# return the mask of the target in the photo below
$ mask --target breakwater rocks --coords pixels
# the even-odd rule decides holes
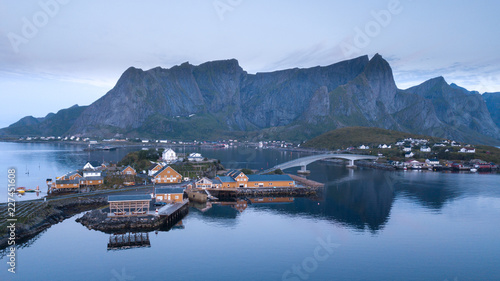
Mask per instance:
[[[121,231],[152,231],[162,227],[165,221],[162,217],[151,215],[127,217],[119,217],[111,218],[104,212],[100,210],[93,210],[88,212],[83,216],[76,220],[78,222],[90,229],[97,230],[107,233],[113,233]]]
[[[16,203],[16,212],[14,218],[18,220],[15,222],[16,244],[20,244],[27,241],[46,229],[80,212],[104,206],[106,203],[106,198],[102,197],[88,198],[71,198],[45,201],[21,201]],[[8,245],[9,232],[7,232],[6,223],[2,222],[0,230],[0,249],[5,249]],[[0,215],[4,218],[8,217],[7,208],[6,204],[1,204]]]
[[[220,199],[235,198],[242,198],[249,197],[247,198],[260,197],[266,197],[270,196],[275,197],[312,197],[316,196],[321,189],[320,188],[306,187],[285,187],[283,188],[240,188],[231,190],[219,189],[210,189],[210,193],[211,195]]]
[[[107,213],[100,210],[92,210],[76,220],[78,222],[85,226],[89,229],[101,231],[107,233],[132,232],[147,232],[156,230],[167,231],[189,213],[189,205],[187,202],[183,204],[179,204],[177,208],[168,214],[152,215],[153,214],[136,216],[114,217],[109,217]]]

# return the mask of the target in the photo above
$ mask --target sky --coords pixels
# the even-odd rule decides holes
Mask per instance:
[[[500,2],[451,0],[433,1],[392,0],[348,1],[324,0],[309,1],[289,0],[149,0],[139,1],[117,0],[100,1],[92,0],[0,0],[0,124],[2,128],[28,115],[39,117],[76,104],[89,105],[109,91],[127,68],[133,66],[147,70],[158,66],[169,68],[187,61],[195,65],[208,61],[236,58],[243,69],[250,73],[264,72],[297,67],[303,68],[328,65],[351,58],[379,53],[391,64],[398,87],[404,89],[441,75],[449,83],[455,83],[468,89],[483,92],[500,92],[500,37],[498,33]]]

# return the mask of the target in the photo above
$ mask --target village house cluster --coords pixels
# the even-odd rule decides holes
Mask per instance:
[[[87,162],[82,169],[70,172],[57,178],[54,182],[52,179],[47,179],[47,183],[49,188],[49,192],[65,190],[83,190],[87,189],[89,190],[95,187],[101,186],[104,182],[104,177],[109,176],[116,176],[122,178],[124,186],[136,185],[135,177],[137,174],[136,170],[129,166],[122,168],[106,162],[99,164],[95,162]]]
[[[453,161],[441,160],[436,158],[437,153],[431,153],[438,151],[444,151],[444,153],[456,152],[457,153],[472,154],[476,153],[476,148],[469,144],[464,144],[451,140],[443,140],[439,142],[432,143],[426,139],[421,139],[407,138],[391,144],[381,144],[375,147],[379,149],[378,156],[381,157],[391,154],[389,153],[384,153],[384,149],[397,149],[404,157],[407,161],[387,161],[391,164],[400,169],[418,169],[440,170],[445,169],[475,171],[488,171],[497,168],[495,164],[478,159],[470,160],[467,164],[462,161]],[[370,149],[369,145],[362,145],[356,148],[364,151]],[[424,158],[423,162],[416,160],[415,157]],[[347,150],[354,150],[353,146]]]

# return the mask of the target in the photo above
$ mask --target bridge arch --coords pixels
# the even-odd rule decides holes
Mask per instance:
[[[303,157],[286,162],[277,165],[269,169],[260,172],[261,174],[265,174],[280,169],[282,170],[294,167],[301,167],[300,171],[307,172],[306,166],[311,163],[316,161],[333,158],[349,160],[349,166],[354,166],[354,161],[359,160],[375,160],[379,157],[368,155],[344,154],[338,154],[330,153],[328,154],[322,154]]]

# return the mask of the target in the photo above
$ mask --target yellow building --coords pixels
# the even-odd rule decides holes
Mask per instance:
[[[86,177],[80,178],[80,185],[83,186],[95,186],[103,184],[103,178],[99,176],[93,176],[91,177]]]
[[[151,176],[152,176],[163,168],[164,166],[160,165],[162,164],[156,163],[154,164],[152,164],[148,169],[148,175]]]
[[[71,172],[64,175],[60,177],[56,179],[60,180],[73,180],[83,177],[79,174],[81,173],[75,172]]]
[[[124,178],[124,180],[123,185],[128,186],[135,185],[135,177],[137,174],[135,169],[130,166],[126,166],[121,172],[121,174]]]
[[[221,182],[220,188],[226,189],[229,188],[236,188],[237,184],[235,180],[232,177],[228,176],[218,176],[215,178]]]
[[[128,166],[124,168],[121,172],[122,175],[130,175],[134,176],[137,175],[136,170],[130,166]]]
[[[211,179],[204,177],[203,178],[195,182],[195,188],[201,189],[214,188],[221,188],[222,184],[222,183],[220,180],[216,179]]]
[[[169,166],[165,166],[153,175],[153,180],[152,178],[153,183],[159,184],[180,183],[181,183],[182,179],[182,175]]]
[[[79,179],[75,179],[73,180],[56,180],[54,187],[57,189],[73,189],[78,188],[80,187],[80,183]]]
[[[155,188],[155,195],[156,201],[159,201],[169,203],[183,203],[184,189],[180,188]]]
[[[294,180],[288,175],[279,175],[275,174],[277,175],[249,175],[248,178],[248,187],[255,188],[262,188],[267,187],[265,188],[274,187],[295,187],[296,185]]]
[[[269,175],[246,175],[242,172],[237,170],[231,170],[224,176],[219,176],[215,179],[221,180],[221,188],[257,188],[280,187],[295,187],[296,185],[294,180],[288,175],[279,175],[275,174]]]

